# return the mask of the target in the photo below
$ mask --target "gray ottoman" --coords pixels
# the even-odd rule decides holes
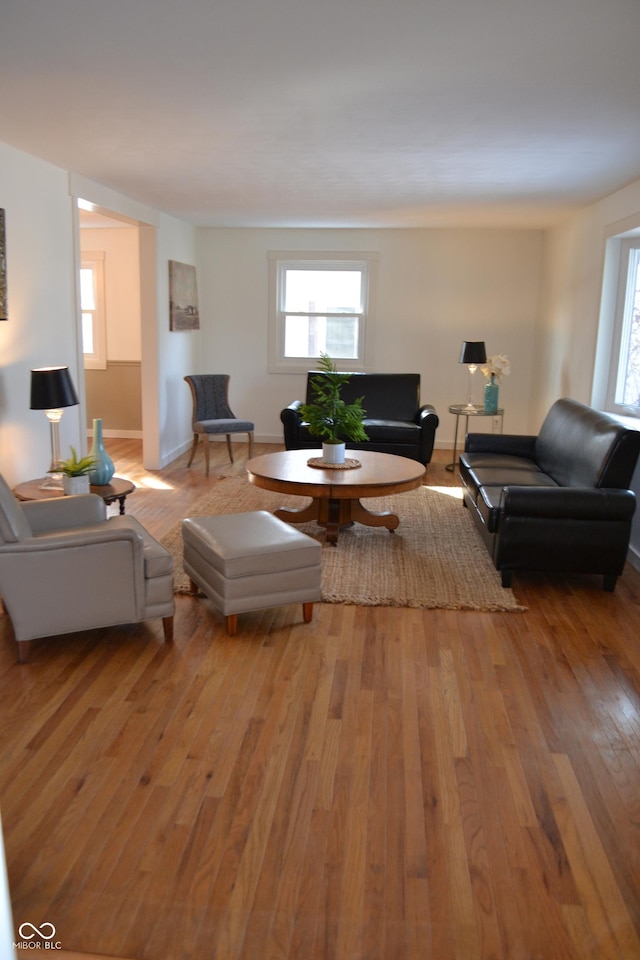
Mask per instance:
[[[303,604],[304,621],[309,622],[312,617],[313,602],[321,600],[321,546],[319,542],[265,511],[187,518],[182,521],[183,567],[191,581],[192,593],[197,593],[198,586],[225,616],[228,635],[235,635],[237,628],[237,617],[239,613],[299,602]]]

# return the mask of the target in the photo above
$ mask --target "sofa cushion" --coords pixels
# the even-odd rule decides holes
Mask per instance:
[[[508,469],[490,466],[485,466],[473,469],[461,467],[461,475],[469,489],[476,495],[483,487],[496,487],[500,490],[505,486],[511,485],[545,487],[556,487],[557,485],[555,481],[532,465],[529,470],[519,467]]]
[[[370,441],[382,441],[415,442],[420,431],[420,427],[416,423],[398,420],[380,419],[365,419],[363,425]]]
[[[474,470],[485,468],[493,468],[507,470],[510,472],[521,470],[528,472],[535,471],[542,472],[535,462],[529,458],[489,452],[485,453],[475,453],[465,452],[460,455],[460,462],[469,469]]]

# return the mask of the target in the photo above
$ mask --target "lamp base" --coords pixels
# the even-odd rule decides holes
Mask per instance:
[[[58,473],[52,472],[38,488],[42,490],[63,490],[62,474]]]

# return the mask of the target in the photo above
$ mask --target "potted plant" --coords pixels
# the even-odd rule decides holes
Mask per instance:
[[[331,359],[327,354],[321,353],[318,365],[320,375],[313,378],[311,388],[314,398],[313,402],[301,405],[299,413],[307,423],[310,434],[321,439],[323,448],[323,460],[328,463],[344,463],[345,441],[358,442],[369,440],[363,425],[365,411],[362,406],[362,397],[348,405],[341,397],[342,387],[350,380],[349,373],[340,373]]]
[[[60,471],[63,475],[63,487],[65,494],[69,495],[89,493],[90,487],[89,474],[95,463],[95,459],[89,455],[79,459],[75,448],[71,446],[71,457],[60,463]]]

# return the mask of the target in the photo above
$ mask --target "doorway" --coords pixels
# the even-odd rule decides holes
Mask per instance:
[[[106,213],[79,209],[79,251],[80,255],[86,424],[88,431],[94,418],[102,419],[104,437],[143,438],[142,401],[141,294],[139,226],[136,222]]]

